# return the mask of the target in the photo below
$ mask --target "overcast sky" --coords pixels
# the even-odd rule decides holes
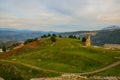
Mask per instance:
[[[116,25],[120,26],[120,0],[0,0],[0,28],[8,28],[27,29],[35,30],[52,31],[61,31],[59,32],[67,31],[71,31],[88,30],[95,30],[100,29],[106,26],[112,25]]]

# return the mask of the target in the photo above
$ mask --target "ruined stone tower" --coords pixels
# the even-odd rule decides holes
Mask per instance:
[[[85,45],[87,46],[91,46],[91,43],[90,34],[87,34]]]

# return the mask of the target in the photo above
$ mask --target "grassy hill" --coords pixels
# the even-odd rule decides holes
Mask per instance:
[[[54,44],[49,38],[44,38],[37,41],[27,44],[23,47],[19,49],[15,50],[2,54],[0,54],[0,63],[1,65],[4,64],[8,65],[11,64],[15,67],[16,71],[20,73],[21,75],[25,80],[36,77],[49,77],[58,76],[64,73],[80,73],[92,71],[106,66],[114,62],[118,61],[118,59],[114,58],[120,56],[120,51],[118,50],[106,50],[102,48],[86,47],[82,46],[82,44],[80,40],[68,38],[57,38],[57,40]],[[3,76],[1,72],[0,75],[1,77],[1,74],[3,78],[7,78],[6,75],[4,75]],[[0,72],[2,69],[4,73],[4,68],[0,68]],[[8,67],[5,68],[9,68],[9,66]],[[111,74],[112,76],[112,73]]]

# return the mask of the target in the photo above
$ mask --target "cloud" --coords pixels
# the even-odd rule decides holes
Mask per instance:
[[[59,0],[21,0],[0,0],[0,27],[10,27],[27,29],[46,30],[53,30],[62,31],[81,30],[88,30],[99,29],[103,27],[97,27],[100,26],[111,25],[115,24],[120,25],[120,16],[119,18],[120,11],[119,6],[120,8],[120,0]]]

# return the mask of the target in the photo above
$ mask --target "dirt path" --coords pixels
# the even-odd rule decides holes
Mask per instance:
[[[66,74],[66,77],[69,73],[67,74],[66,72],[65,75],[63,72],[59,72],[52,70],[48,70],[35,66],[28,64],[15,61],[7,60],[0,60],[0,61],[4,62],[8,62],[16,64],[19,64],[30,68],[35,69],[39,71],[43,70],[44,71],[52,72],[59,73],[63,74],[64,77]],[[120,65],[120,61],[116,61],[118,62],[115,62],[107,66],[100,69],[95,70],[90,72],[80,73],[75,73],[76,75],[80,74],[78,75],[86,75],[99,73],[107,70],[118,65]],[[74,74],[73,72],[72,76]],[[72,74],[70,74],[70,75],[71,75]]]
[[[116,61],[118,62],[115,62],[107,66],[100,69],[89,72],[84,73],[80,73],[80,75],[81,75],[94,74],[105,71],[118,65],[120,65],[120,61]]]
[[[44,70],[42,71],[51,72],[63,74],[62,72],[58,72],[53,70],[48,70],[35,66],[28,64],[15,61],[7,60],[0,60],[2,62],[7,62],[15,64],[19,64],[30,68],[35,69],[39,71]]]
[[[120,65],[120,61],[116,61],[118,62],[115,62],[107,66],[100,69],[95,70],[90,72],[80,73],[70,73],[72,74],[67,73],[62,75],[63,76],[69,76],[67,77],[74,76],[79,76],[77,77],[87,75],[91,75],[105,71],[118,65]]]
[[[54,79],[47,78],[49,79],[45,78],[41,78],[43,79],[39,78],[35,79],[36,78],[30,80],[62,80],[64,79],[62,78],[67,78],[64,80],[68,80],[67,79],[70,80],[71,80],[72,77],[74,80],[79,80],[76,78],[82,78],[86,79],[88,78],[84,75],[89,75],[90,73],[90,75],[102,72],[114,67],[118,65],[120,65],[120,61],[115,62],[107,66],[100,69],[95,70],[90,72],[82,73],[70,73],[72,74],[68,73],[64,73],[51,70],[47,70],[39,67],[27,64],[15,61],[7,60],[0,60],[2,62],[8,62],[16,64],[19,64],[30,68],[35,69],[39,71],[44,70],[42,71],[53,72],[63,74],[63,75],[59,77],[55,77]],[[107,80],[109,80],[108,78]],[[58,79],[58,78],[59,78],[60,79]],[[70,79],[68,79],[68,78],[69,78]],[[75,78],[77,79],[74,79]]]

